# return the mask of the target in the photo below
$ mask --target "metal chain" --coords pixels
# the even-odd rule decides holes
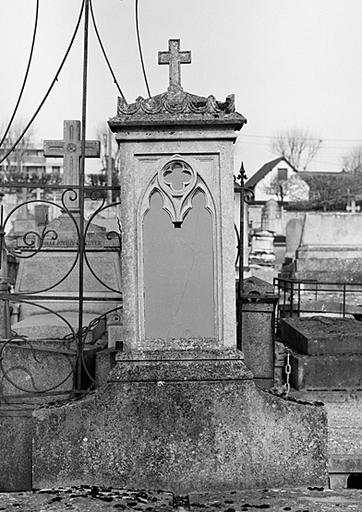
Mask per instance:
[[[290,351],[291,350],[287,349],[286,358],[285,372],[286,378],[285,389],[285,393],[286,397],[288,397],[290,390],[290,376],[291,372],[290,357]]]

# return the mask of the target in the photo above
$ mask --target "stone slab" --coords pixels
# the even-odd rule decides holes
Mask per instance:
[[[21,319],[33,315],[45,313],[41,306],[46,306],[55,311],[75,311],[77,306],[78,290],[78,264],[72,268],[76,258],[76,252],[67,252],[59,253],[52,251],[48,252],[41,252],[29,259],[21,259],[14,291],[19,294],[26,293],[43,295],[47,300],[34,301],[34,304],[21,303]],[[84,313],[101,314],[118,306],[121,302],[121,287],[120,258],[118,252],[94,252],[87,255],[88,262],[84,268],[84,295],[99,298],[100,302],[92,301],[84,301]],[[59,295],[70,299],[68,300],[56,300]],[[105,298],[114,298],[114,301],[101,301]],[[95,273],[96,277],[92,274],[91,270]]]
[[[264,380],[269,383],[269,387],[273,386],[274,372],[274,353],[273,318],[274,304],[262,299],[258,302],[250,301],[244,296],[242,299],[242,309],[239,305],[239,315],[243,315],[240,319],[242,327],[242,344],[241,348],[243,352],[245,363],[252,372],[255,378]]]
[[[32,432],[32,409],[23,405],[21,406],[0,404],[0,449],[1,453],[0,464],[0,492],[26,491],[31,490],[32,486],[31,471]]]
[[[291,379],[291,384],[296,390],[305,389],[345,389],[349,388],[362,389],[362,355],[354,354],[323,355],[315,356],[301,355],[293,353],[291,357],[291,364],[292,368]]]
[[[225,357],[197,359],[174,357],[172,352],[168,360],[118,360],[106,386],[85,399],[59,407],[34,411],[33,474],[33,486],[40,487],[56,485],[78,485],[86,480],[90,484],[154,489],[165,488],[179,494],[195,491],[228,489],[318,483],[325,486],[327,480],[326,455],[327,430],[325,409],[319,406],[288,401],[258,389],[241,359]]]
[[[359,212],[355,214],[338,212],[306,212],[305,217],[301,242],[301,246],[333,246],[337,245],[347,247],[354,247],[358,246],[362,247],[362,237],[361,226],[362,216]]]
[[[41,402],[54,401],[57,395],[61,398],[68,398],[72,395],[74,372],[77,355],[75,348],[66,348],[64,342],[47,341],[39,342],[14,341],[9,343],[0,343],[1,354],[0,377],[1,394],[5,399],[10,397],[11,401],[22,401],[31,396],[33,401],[37,401],[37,396]],[[96,347],[84,348],[84,360],[90,373],[94,373],[94,362]],[[84,390],[89,386],[89,379],[84,375]]]
[[[317,280],[321,282],[327,282],[350,283],[362,283],[362,269],[358,270],[339,270],[337,271],[326,265],[326,270],[311,270],[297,271],[292,273],[292,275],[288,275],[288,278],[292,277],[297,280]]]
[[[52,314],[41,314],[28,317],[12,325],[12,330],[20,336],[25,336],[30,339],[59,340],[67,338],[73,340],[78,329],[78,312],[62,312],[60,316]],[[102,320],[91,328],[86,338],[86,342],[91,343],[97,341],[105,332],[105,321]],[[83,325],[88,326],[91,322],[97,318],[97,315],[84,313],[83,318]]]
[[[358,320],[324,317],[317,317],[308,318],[285,318],[280,321],[280,331],[281,341],[298,353],[309,355],[356,354],[362,354],[362,337],[361,324]]]

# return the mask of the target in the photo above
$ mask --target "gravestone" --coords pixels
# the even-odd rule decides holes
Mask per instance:
[[[324,212],[306,212],[300,244],[296,253],[293,276],[297,279],[311,279],[320,281],[362,283],[362,232],[361,228],[362,214],[358,213]]]
[[[11,229],[9,233],[9,237],[16,246],[20,246],[23,242],[23,237],[24,233],[32,230],[36,230],[37,226],[36,219],[35,217],[29,210],[28,204],[24,204],[23,206],[19,207],[16,205],[18,208],[16,212],[15,217]],[[27,189],[23,187],[21,194],[17,199],[17,203],[24,203],[28,200],[27,193]]]
[[[251,264],[268,265],[273,265],[275,261],[274,246],[273,244],[274,240],[274,236],[271,232],[267,231],[256,231],[253,236],[251,243],[250,262]]]
[[[78,193],[76,188],[79,184],[80,163],[82,142],[81,139],[81,123],[77,120],[66,120],[64,123],[64,135],[63,140],[44,140],[44,157],[62,157],[64,161],[64,168],[63,183],[70,189],[74,190],[76,195],[75,197],[67,192],[64,196],[64,204],[70,211],[79,210]],[[100,156],[100,142],[96,140],[85,140],[85,158],[96,158]]]
[[[298,248],[301,242],[302,233],[303,225],[303,221],[300,219],[291,219],[286,226],[286,250],[285,259],[294,259]]]
[[[267,231],[273,232],[275,234],[279,234],[283,233],[282,222],[282,218],[281,209],[277,201],[273,199],[269,199],[264,206],[262,212],[262,218],[261,222],[262,230]]]
[[[170,80],[167,92],[148,99],[139,98],[131,106],[119,99],[117,115],[108,121],[120,148],[121,171],[122,277],[124,313],[124,350],[118,349],[115,366],[109,375],[107,384],[85,399],[61,407],[34,411],[33,486],[76,485],[81,482],[118,487],[169,489],[178,494],[194,491],[282,485],[326,484],[326,419],[323,407],[290,402],[262,391],[257,387],[236,346],[234,250],[233,149],[237,131],[246,121],[235,110],[233,96],[222,102],[184,92],[180,79],[180,63],[189,61],[189,52],[179,52],[180,40],[170,40],[168,56],[160,55],[160,63],[170,60]]]

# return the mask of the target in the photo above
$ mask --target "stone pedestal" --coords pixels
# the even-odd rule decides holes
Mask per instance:
[[[195,491],[293,485],[325,485],[327,474],[324,454],[326,449],[326,416],[324,408],[287,401],[263,392],[254,385],[251,372],[246,369],[239,352],[234,349],[209,349],[195,346],[190,349],[183,347],[179,350],[157,350],[153,351],[124,353],[109,377],[107,386],[85,400],[68,405],[34,412],[35,423],[33,483],[36,488],[87,484],[149,489],[167,489],[179,494]]]
[[[239,348],[243,351],[245,363],[250,370],[252,371],[255,383],[264,388],[271,388],[274,384],[274,370],[275,348],[274,332],[275,314],[275,308],[278,300],[278,296],[274,294],[273,286],[266,282],[255,277],[251,277],[243,281],[243,291],[238,308],[239,320],[242,326],[242,336],[241,343]]]

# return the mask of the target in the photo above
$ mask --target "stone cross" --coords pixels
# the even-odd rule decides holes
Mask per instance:
[[[81,123],[77,120],[64,120],[64,140],[44,140],[44,156],[50,157],[64,157],[64,166],[63,183],[70,186],[79,185],[80,160],[81,154]],[[88,140],[85,145],[85,157],[92,158],[100,157],[100,142],[95,140]]]
[[[191,51],[180,51],[180,39],[169,39],[169,52],[158,52],[158,64],[169,64],[169,83],[170,87],[175,86],[178,88],[181,88],[181,73],[180,64],[187,64],[191,63]]]

